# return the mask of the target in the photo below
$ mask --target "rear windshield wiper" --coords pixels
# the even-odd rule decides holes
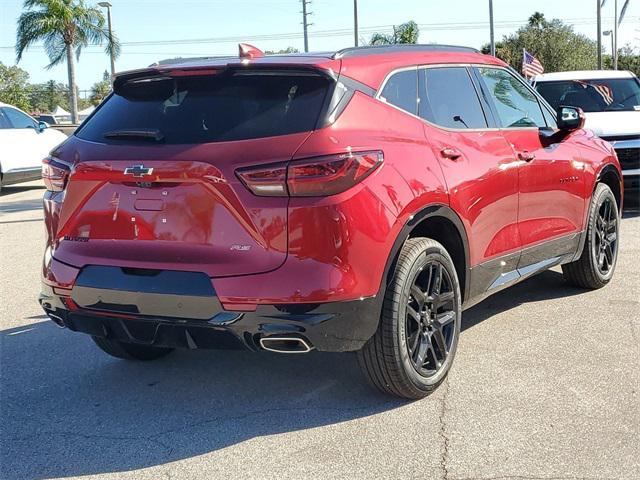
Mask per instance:
[[[130,129],[126,130],[117,130],[104,133],[102,137],[109,139],[135,139],[152,140],[158,142],[162,141],[164,138],[164,134],[156,129]]]

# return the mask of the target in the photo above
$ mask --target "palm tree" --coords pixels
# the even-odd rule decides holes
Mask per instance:
[[[24,51],[35,42],[42,41],[50,62],[47,69],[66,61],[67,63],[69,86],[69,100],[73,122],[78,123],[78,106],[75,73],[75,61],[79,58],[82,48],[91,45],[101,45],[105,40],[106,44],[105,52],[116,57],[120,54],[120,44],[115,36],[110,36],[104,17],[101,11],[94,7],[87,6],[83,0],[25,0],[24,5],[25,10],[18,19],[16,50],[18,63],[21,59]]]
[[[380,45],[403,44],[416,44],[419,37],[419,27],[413,20],[397,26],[393,26],[393,34],[374,33],[369,41],[369,45]]]
[[[547,22],[545,17],[543,13],[535,11],[534,14],[530,16],[528,20],[529,26],[536,27],[540,28],[540,27],[544,26]]]

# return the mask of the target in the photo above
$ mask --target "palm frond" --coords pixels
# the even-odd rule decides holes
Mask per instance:
[[[62,36],[59,32],[52,32],[44,38],[44,48],[50,61],[50,63],[44,68],[49,69],[65,61],[66,57],[67,47]]]

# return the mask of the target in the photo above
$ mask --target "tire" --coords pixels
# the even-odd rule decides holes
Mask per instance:
[[[172,352],[173,348],[163,347],[157,347],[123,342],[102,337],[92,336],[92,338],[98,347],[108,354],[114,357],[129,360],[145,361],[154,360],[165,356]]]
[[[599,289],[609,283],[614,273],[618,254],[620,215],[616,200],[610,188],[606,184],[598,183],[591,200],[587,228],[587,236],[579,259],[575,261],[562,266],[563,275],[568,282],[575,286],[587,289]]]
[[[451,258],[443,246],[434,240],[425,238],[410,238],[404,245],[399,255],[393,278],[385,293],[381,317],[377,331],[358,353],[358,361],[365,376],[374,387],[385,393],[409,399],[423,398],[433,391],[445,380],[454,358],[460,332],[461,316],[461,291],[456,271]]]

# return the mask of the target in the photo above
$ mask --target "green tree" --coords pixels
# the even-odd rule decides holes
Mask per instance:
[[[106,41],[105,53],[118,56],[120,51],[120,45],[116,37],[109,35],[104,16],[99,9],[87,6],[83,0],[25,0],[24,5],[25,10],[18,19],[16,50],[18,63],[27,48],[36,42],[43,41],[45,50],[50,60],[49,68],[66,61],[67,65],[69,82],[69,102],[74,123],[78,123],[78,98],[76,88],[75,63],[79,58],[83,47],[90,45],[100,45]]]
[[[99,82],[94,83],[91,90],[89,101],[92,105],[96,106],[102,102],[111,91],[111,82],[109,73],[105,70],[103,74],[103,79]]]
[[[511,35],[503,37],[502,41],[496,43],[496,56],[508,63],[515,69],[521,72],[524,49],[536,56],[542,63],[546,72],[577,70],[586,70],[596,68],[597,48],[596,42],[581,34],[574,32],[573,27],[565,24],[561,21],[556,19],[547,22],[543,14],[536,12],[529,19],[529,23]],[[483,53],[489,53],[489,46],[485,45],[482,49]]]
[[[6,103],[10,104],[27,111],[31,110],[31,105],[29,99],[29,82],[28,84],[29,75],[26,71],[16,66],[7,67],[0,62],[0,101]]]
[[[369,41],[369,45],[380,45],[403,44],[415,44],[418,42],[419,34],[419,28],[415,21],[410,21],[397,26],[393,26],[393,34],[374,33]]]
[[[634,49],[631,45],[626,45],[618,51],[618,70],[628,70],[633,72],[636,76],[640,77],[640,52],[638,49]],[[612,56],[606,54],[603,58],[604,68],[609,69],[613,68]]]
[[[62,83],[58,83],[53,80],[51,80],[45,83],[32,85],[30,88],[30,101],[32,110],[40,112],[51,112],[59,105],[63,108],[68,109],[68,87]]]

